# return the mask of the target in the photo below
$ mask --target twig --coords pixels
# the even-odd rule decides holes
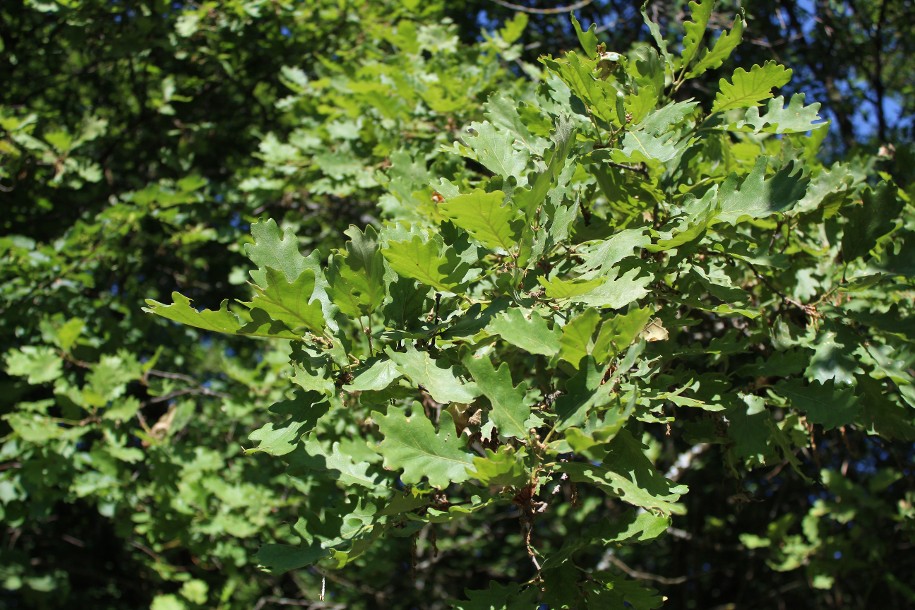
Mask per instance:
[[[606,564],[612,564],[632,578],[640,580],[650,580],[665,585],[674,585],[681,584],[687,581],[689,577],[683,576],[670,578],[636,570],[630,567],[613,554],[613,549],[608,549],[598,564],[597,569],[600,570],[606,569]]]
[[[546,9],[533,8],[511,3],[504,0],[491,0],[495,3],[506,8],[531,14],[539,14],[543,15],[558,14],[574,11],[589,5],[594,0],[582,0],[569,5]]]
[[[311,609],[342,610],[346,608],[345,604],[318,602],[290,598],[265,596],[260,598],[254,608],[254,610],[261,610],[267,603],[284,606],[294,606],[307,608]]]

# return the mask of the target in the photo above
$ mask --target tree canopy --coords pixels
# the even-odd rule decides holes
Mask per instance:
[[[769,608],[909,607],[914,603],[915,481],[915,255],[910,2],[759,2],[748,13],[732,2],[594,2],[355,0],[182,2],[94,0],[14,0],[0,5],[0,224],[0,548],[1,608],[345,608]]]

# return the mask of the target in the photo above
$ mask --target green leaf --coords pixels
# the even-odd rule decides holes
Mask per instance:
[[[600,321],[600,315],[595,309],[589,308],[563,326],[560,342],[559,358],[568,362],[578,369],[580,360],[589,354],[593,345],[591,339]]]
[[[256,560],[269,571],[278,575],[293,570],[313,565],[326,556],[329,552],[318,544],[303,545],[267,544],[259,549],[255,556]]]
[[[815,103],[804,107],[805,93],[794,93],[791,98],[788,107],[784,106],[784,96],[778,96],[768,102],[765,114],[760,115],[759,107],[755,106],[748,109],[743,119],[728,127],[732,130],[744,130],[749,128],[755,133],[773,133],[777,134],[792,133],[805,133],[822,126],[821,118],[818,113],[820,103]]]
[[[735,17],[734,24],[729,32],[722,32],[717,39],[711,50],[704,50],[700,56],[699,60],[687,74],[686,78],[690,79],[698,76],[710,69],[718,68],[724,61],[730,57],[734,49],[740,44],[746,24],[742,12]]]
[[[379,249],[377,233],[373,226],[368,226],[363,233],[356,227],[352,226],[345,232],[350,238],[345,247],[347,253],[343,256],[335,256],[328,270],[328,295],[344,314],[353,317],[369,314],[381,305],[385,296],[384,271],[384,259]]]
[[[667,531],[671,524],[671,518],[667,515],[656,515],[649,512],[638,512],[632,511],[626,514],[625,519],[614,520],[611,531],[600,530],[600,535],[605,545],[615,542],[630,541],[642,542],[654,539]]]
[[[589,58],[595,58],[597,54],[598,39],[596,33],[596,24],[592,23],[587,31],[582,31],[580,23],[572,13],[570,17],[579,42]]]
[[[535,311],[524,312],[520,309],[514,308],[502,313],[485,328],[487,332],[500,335],[509,343],[533,354],[552,356],[560,350],[559,329],[550,330],[545,319]]]
[[[407,417],[404,409],[390,407],[386,416],[376,411],[372,415],[384,437],[377,451],[383,456],[385,468],[404,471],[400,479],[406,484],[418,484],[425,476],[431,486],[442,489],[453,483],[459,483],[468,480],[467,467],[473,464],[473,454],[463,451],[464,443],[457,434],[450,413],[441,411],[438,433],[434,429],[432,423],[423,414],[422,405],[414,403],[412,417]]]
[[[633,129],[626,131],[620,146],[608,152],[594,153],[593,157],[599,159],[606,155],[618,162],[636,162],[656,160],[662,162],[670,161],[686,149],[691,139],[680,132],[686,117],[698,106],[697,102],[686,101],[671,103],[650,113]]]
[[[503,205],[504,193],[497,191],[488,193],[479,188],[470,193],[457,196],[440,205],[439,209],[442,214],[458,227],[465,230],[485,247],[494,250],[500,248],[507,252],[516,244],[521,223],[518,219],[518,210],[514,209],[509,201]]]
[[[540,58],[545,66],[560,77],[577,97],[583,102],[590,113],[595,117],[607,123],[618,127],[623,124],[624,117],[620,117],[617,108],[617,93],[623,94],[611,79],[605,80],[596,77],[596,61],[581,57],[573,52],[569,52],[561,59],[554,59],[550,57]]]
[[[614,316],[604,321],[601,325],[600,330],[595,340],[592,352],[597,363],[603,363],[617,355],[627,348],[639,335],[647,324],[652,312],[650,307],[631,309],[628,313]]]
[[[599,277],[591,279],[585,279],[577,278],[566,280],[560,278],[546,279],[538,276],[537,280],[544,289],[544,293],[548,298],[555,299],[569,299],[587,293],[603,283],[604,279]]]
[[[529,158],[529,152],[525,149],[516,149],[513,145],[515,138],[511,132],[497,128],[489,122],[473,122],[469,129],[472,135],[463,137],[463,143],[473,152],[471,156],[488,169],[504,178],[514,177],[520,184],[526,182],[525,176]]]
[[[667,43],[660,31],[658,24],[650,19],[647,13],[648,2],[647,1],[642,4],[640,11],[644,22],[648,28],[649,32],[656,44],[660,52],[665,64],[665,71],[672,71],[674,67],[674,61],[668,50]]]
[[[387,487],[383,486],[379,476],[368,472],[370,466],[369,462],[359,460],[342,449],[340,442],[333,442],[329,448],[318,439],[316,434],[312,434],[304,442],[304,452],[309,458],[297,455],[298,459],[289,459],[291,474],[297,474],[292,468],[300,468],[304,471],[309,469],[322,476],[335,480],[338,486],[344,489],[350,489],[355,485],[371,490],[383,489],[387,495]]]
[[[301,436],[299,432],[306,422],[294,421],[283,427],[274,429],[274,424],[270,422],[249,434],[248,438],[258,443],[256,447],[246,450],[246,453],[263,452],[275,456],[281,456],[292,452],[296,447]]]
[[[651,275],[638,277],[640,273],[640,269],[632,269],[619,278],[608,279],[595,288],[583,294],[569,298],[570,302],[575,302],[598,308],[620,309],[641,298],[648,294],[647,286],[654,280]]]
[[[555,428],[560,431],[573,427],[581,426],[593,411],[610,403],[611,399],[610,386],[603,387],[602,383],[607,369],[597,367],[593,357],[587,356],[576,364],[579,369],[577,374],[566,381],[563,394],[557,399],[554,405],[554,410],[559,420]]]
[[[261,269],[251,272],[251,276],[257,284],[262,284],[264,279],[264,269],[268,267],[279,270],[284,274],[289,282],[296,280],[309,265],[306,257],[302,256],[298,248],[298,241],[292,228],[288,226],[282,233],[273,218],[266,221],[252,224],[251,231],[255,243],[245,245],[245,251],[250,260]]]
[[[772,97],[772,89],[787,84],[790,80],[792,71],[773,61],[767,61],[763,66],[755,65],[748,72],[739,67],[733,72],[731,84],[724,79],[719,80],[719,92],[716,96],[712,109],[712,113],[738,108],[745,108],[756,106],[763,101]]]
[[[385,389],[395,380],[401,376],[401,374],[394,362],[390,360],[377,360],[372,366],[358,374],[349,385],[343,385],[343,389],[349,392],[362,391],[377,391]]]
[[[815,382],[805,384],[803,380],[795,378],[781,381],[772,388],[777,394],[787,399],[791,406],[805,413],[810,422],[821,425],[827,430],[850,424],[856,421],[861,409],[859,401],[851,390],[835,386],[834,380],[830,380],[825,383]]]
[[[489,417],[502,438],[528,438],[528,430],[525,423],[531,414],[531,403],[526,398],[525,385],[514,386],[508,364],[503,362],[497,370],[493,366],[488,356],[469,356],[464,359],[463,363],[470,373],[483,395],[490,400],[492,407]]]
[[[468,468],[468,473],[471,477],[476,479],[483,485],[507,486],[519,488],[527,484],[530,480],[530,473],[528,473],[523,461],[523,453],[516,454],[513,448],[507,445],[500,445],[498,453],[486,448],[486,457],[473,457],[473,466]]]
[[[469,404],[480,392],[475,385],[461,381],[452,369],[446,366],[441,366],[424,351],[418,351],[409,345],[406,352],[396,352],[388,348],[386,353],[396,365],[398,370],[418,386],[422,386],[437,402],[444,404],[452,402]]]
[[[228,310],[228,301],[224,300],[221,304],[220,309],[215,311],[206,309],[199,311],[190,306],[191,300],[177,292],[172,292],[173,303],[167,306],[151,299],[146,300],[148,307],[143,310],[177,322],[205,330],[231,334],[237,333],[241,327],[241,322],[237,316]],[[279,335],[288,337],[288,330]]]
[[[509,610],[522,609],[527,610],[537,607],[537,588],[532,586],[524,589],[521,584],[513,583],[503,584],[493,581],[486,590],[465,590],[465,594],[468,599],[453,601],[448,605],[456,610]]]
[[[911,232],[902,233],[902,242],[897,251],[889,251],[885,257],[880,261],[879,266],[882,270],[892,274],[906,276],[910,278],[915,278],[915,233]],[[913,338],[915,338],[915,333],[912,334]]]
[[[683,24],[684,29],[683,48],[679,65],[685,69],[697,55],[701,47],[703,38],[709,22],[714,5],[714,0],[689,1],[691,19]]]
[[[663,93],[665,85],[665,70],[660,61],[657,51],[648,46],[638,46],[630,52],[626,70],[632,80],[633,90],[626,98],[624,103],[626,110],[631,116],[630,125],[637,125],[652,111],[656,108],[657,103]]]
[[[440,291],[450,291],[459,285],[463,276],[461,264],[449,248],[447,254],[442,256],[440,239],[424,239],[417,235],[409,241],[390,242],[382,252],[392,269],[401,276],[413,278]]]
[[[529,19],[527,14],[523,12],[516,12],[514,16],[505,22],[504,27],[499,30],[499,34],[506,43],[511,44],[517,41],[521,36],[528,23]]]
[[[732,173],[721,186],[719,193],[720,210],[715,220],[737,225],[742,218],[747,217],[755,219],[767,217],[774,213],[786,211],[803,198],[808,180],[802,176],[802,168],[792,161],[771,177],[765,179],[768,157],[762,156],[757,161],[754,168],[738,187],[738,177]]]
[[[324,330],[325,322],[322,307],[318,301],[311,301],[315,286],[315,273],[310,270],[305,270],[293,281],[287,280],[287,276],[278,270],[269,267],[262,271],[262,284],[254,286],[255,296],[250,302],[242,304],[253,310],[258,309],[264,311],[273,320],[281,322],[294,332],[299,333],[304,329],[320,335]]]
[[[545,155],[546,169],[538,174],[534,179],[531,187],[523,190],[517,189],[513,195],[515,204],[524,214],[525,218],[528,222],[534,217],[539,206],[543,203],[551,189],[555,187],[571,151],[574,140],[575,130],[570,120],[564,115],[560,115],[551,139],[553,146]]]
[[[688,488],[684,485],[677,485],[662,476],[654,467],[644,454],[642,445],[625,430],[621,430],[610,444],[610,450],[603,466],[593,466],[587,463],[573,462],[559,464],[557,470],[564,472],[575,482],[591,484],[608,493],[616,496],[630,504],[665,514],[682,514],[684,510],[683,506],[676,503]]]
[[[622,260],[628,257],[638,257],[641,253],[641,249],[652,243],[644,228],[624,229],[613,234],[610,238],[584,244],[578,249],[578,254],[583,258],[583,263],[574,270],[586,275],[590,273],[599,271],[602,275],[609,275],[617,264]]]
[[[5,358],[7,374],[26,378],[29,384],[35,385],[53,381],[62,375],[62,361],[53,348],[45,346],[25,346],[9,351]]]
[[[883,181],[874,189],[868,189],[863,192],[861,205],[852,206],[846,214],[848,219],[841,244],[842,255],[845,262],[867,256],[869,252],[876,244],[878,239],[892,230],[904,206],[904,200],[897,195],[896,187]]]

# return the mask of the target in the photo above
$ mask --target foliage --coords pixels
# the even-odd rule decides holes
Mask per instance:
[[[827,128],[805,96],[774,97],[792,71],[771,61],[735,69],[728,60],[745,28],[742,16],[715,38],[713,2],[693,2],[683,38],[667,40],[644,13],[654,43],[612,52],[573,20],[582,50],[517,64],[525,16],[464,45],[441,4],[410,2],[237,3],[184,7],[155,2],[132,14],[116,3],[31,3],[4,11],[36,26],[62,30],[54,51],[68,54],[75,72],[98,75],[72,93],[83,100],[71,106],[18,82],[3,113],[4,179],[14,186],[3,251],[4,408],[0,508],[7,526],[3,575],[10,606],[54,607],[62,600],[94,607],[268,607],[290,597],[344,607],[595,608],[788,603],[819,607],[868,606],[879,587],[891,608],[911,604],[912,476],[915,394],[912,315],[913,186],[891,181],[885,161],[862,157],[826,166],[817,156]],[[99,15],[123,25],[110,65],[144,73],[121,81],[81,50],[109,26]],[[36,72],[55,52],[26,54],[19,39],[6,47]],[[100,563],[86,564],[88,543],[113,548]],[[685,97],[699,82],[714,90],[704,101]],[[27,231],[58,214],[77,221]],[[128,109],[91,103],[102,92]],[[298,67],[279,64],[296,48],[303,59]],[[131,143],[132,120],[150,129]],[[149,48],[137,34],[163,41]]]

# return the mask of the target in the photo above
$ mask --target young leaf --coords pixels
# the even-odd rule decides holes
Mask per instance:
[[[500,248],[507,252],[517,243],[520,224],[517,210],[508,202],[503,205],[504,193],[497,191],[488,193],[480,189],[476,189],[470,193],[457,196],[438,206],[441,213],[458,227],[465,230],[485,247],[494,250]]]
[[[473,457],[473,466],[469,468],[468,473],[471,477],[479,480],[481,484],[486,485],[521,487],[531,479],[523,462],[523,454],[516,454],[510,445],[500,445],[498,453],[486,448],[486,457]]]
[[[408,418],[403,409],[391,407],[385,416],[377,411],[371,414],[384,438],[377,449],[384,459],[384,467],[402,471],[401,480],[406,484],[418,484],[425,476],[431,486],[442,489],[453,483],[465,482],[469,477],[467,467],[472,465],[474,455],[463,450],[463,442],[456,432],[450,413],[441,411],[438,433],[423,413],[422,405],[414,403],[412,416]]]
[[[431,358],[427,352],[417,350],[410,346],[406,352],[395,352],[389,348],[386,353],[396,365],[398,370],[407,377],[415,384],[424,388],[439,403],[446,404],[451,402],[464,403],[470,403],[480,392],[475,385],[461,381],[451,368],[439,366],[437,362]]]
[[[745,108],[756,106],[764,100],[771,98],[773,88],[780,87],[789,82],[792,71],[773,61],[768,61],[762,66],[754,65],[749,72],[741,68],[737,68],[732,76],[732,84],[723,79],[719,80],[719,90],[712,107],[712,113],[738,108]]]
[[[525,388],[521,386],[513,387],[511,374],[507,363],[502,363],[498,369],[494,368],[488,356],[475,357],[467,356],[463,362],[473,378],[482,394],[490,400],[492,407],[489,417],[502,438],[527,438],[528,430],[525,424],[531,413],[531,406],[525,396]]]

